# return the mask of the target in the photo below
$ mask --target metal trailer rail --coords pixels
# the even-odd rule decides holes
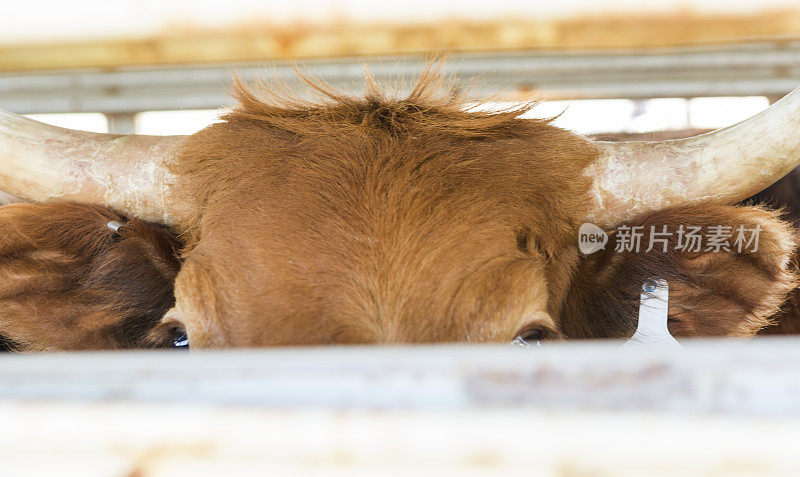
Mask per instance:
[[[562,51],[504,51],[452,55],[442,70],[471,86],[468,93],[474,98],[519,99],[536,90],[549,99],[602,98],[632,98],[764,95],[773,98],[780,97],[800,83],[800,41],[785,39],[726,45],[632,50]],[[135,113],[148,110],[211,109],[230,104],[229,89],[234,69],[244,80],[275,79],[292,87],[298,84],[293,68],[285,62],[259,64],[230,64],[119,68],[111,70],[64,70],[44,72],[5,73],[0,76],[0,108],[21,113],[101,112],[112,117],[124,129]],[[364,64],[380,82],[409,86],[428,62],[422,54],[399,57],[303,60],[299,65],[303,71],[324,79],[337,88],[353,92],[363,91]]]
[[[800,431],[800,349],[795,338],[762,338],[749,342],[715,340],[684,342],[684,349],[619,348],[619,343],[562,343],[527,350],[505,346],[329,347],[217,352],[151,352],[13,355],[0,357],[0,474],[5,475],[96,475],[100,476],[315,475],[493,475],[799,475],[800,462],[795,453]]]

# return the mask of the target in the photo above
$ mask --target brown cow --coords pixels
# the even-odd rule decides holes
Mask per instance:
[[[0,332],[23,350],[132,346],[169,343],[186,332],[193,347],[217,347],[349,343],[508,342],[514,339],[628,337],[634,328],[641,281],[658,275],[671,282],[670,327],[677,336],[750,336],[767,324],[796,283],[789,264],[795,245],[791,228],[772,211],[730,205],[763,189],[800,163],[800,141],[792,133],[800,120],[800,94],[795,93],[749,121],[715,133],[679,141],[652,143],[595,143],[542,121],[517,118],[530,106],[494,113],[470,110],[429,71],[406,99],[390,99],[371,86],[364,98],[345,97],[316,82],[310,82],[323,99],[307,102],[270,95],[266,101],[238,86],[239,107],[221,122],[189,137],[110,136],[62,130],[8,114],[0,116],[0,189],[39,202],[57,200],[105,206],[90,213],[83,205],[12,205],[0,210],[0,222],[7,231],[63,215],[59,232],[28,227],[13,239],[1,258],[6,265]],[[610,229],[618,225],[742,225],[761,229],[758,251],[680,252],[671,246],[668,253],[614,253],[612,248],[584,257],[577,251],[577,228],[587,220]],[[137,222],[129,249],[118,249],[103,222],[113,214],[169,225],[169,231]],[[164,310],[172,274],[178,267],[171,254],[171,233],[181,242],[181,263],[175,282],[176,305],[153,327],[154,316]],[[133,290],[96,273],[95,263],[114,269]],[[48,283],[85,274],[88,284]],[[149,273],[161,291],[139,291]],[[88,215],[103,215],[89,227]]]

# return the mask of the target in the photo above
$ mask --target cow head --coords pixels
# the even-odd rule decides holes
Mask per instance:
[[[685,140],[654,143],[595,143],[551,125],[548,121],[517,118],[527,107],[494,113],[472,111],[439,85],[437,75],[429,72],[406,99],[388,99],[373,87],[364,98],[346,97],[313,82],[323,99],[312,103],[272,96],[264,101],[239,85],[239,106],[221,122],[189,137],[111,136],[63,130],[4,113],[0,121],[0,189],[37,201],[57,199],[102,205],[137,218],[167,224],[182,243],[182,263],[174,283],[176,303],[151,333],[166,335],[185,328],[193,347],[214,347],[346,343],[508,342],[518,337],[625,337],[635,328],[635,314],[624,310],[639,296],[640,279],[662,275],[675,285],[672,326],[677,334],[748,335],[765,326],[795,281],[787,266],[794,246],[791,230],[770,211],[729,206],[773,183],[799,163],[800,143],[795,132],[800,121],[800,93],[793,94],[769,110],[732,128]],[[607,251],[591,257],[581,257],[577,247],[577,228],[587,220],[606,228],[621,224],[711,223],[757,225],[763,230],[761,251],[750,255],[707,253],[619,256]]]

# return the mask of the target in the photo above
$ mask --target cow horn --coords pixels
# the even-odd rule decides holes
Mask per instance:
[[[767,109],[748,119],[732,126],[705,134],[685,139],[650,142],[595,142],[601,156],[586,172],[593,181],[591,210],[589,220],[605,226],[610,226],[640,213],[672,206],[708,201],[723,204],[734,204],[759,192],[784,176],[800,163],[800,87]]]
[[[167,168],[168,162],[174,157],[184,136],[152,136],[99,134],[60,128],[0,110],[0,190],[37,202],[55,199],[105,205],[125,214],[146,220],[169,224],[179,219],[180,210],[167,198],[172,177]]]

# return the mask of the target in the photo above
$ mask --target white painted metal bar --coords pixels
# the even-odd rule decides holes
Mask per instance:
[[[685,349],[641,348],[619,349],[619,343],[555,344],[528,350],[505,346],[459,346],[308,348],[193,353],[167,352],[8,355],[0,359],[0,475],[17,476],[271,476],[563,476],[567,475],[664,476],[680,475],[797,476],[800,472],[795,446],[800,436],[800,349],[796,339],[758,339],[751,342],[713,341],[684,342]]]
[[[274,410],[185,405],[77,404],[38,404],[12,402],[0,404],[0,476],[114,477],[299,476],[327,477],[424,476],[558,477],[581,476],[659,477],[674,476],[797,476],[800,472],[796,448],[800,432],[799,419],[759,419],[724,416],[663,415],[646,413],[542,412],[527,410],[483,410],[438,412],[331,411],[325,410]]]
[[[620,350],[617,342],[552,344],[527,350],[509,346],[332,347],[216,352],[130,352],[28,355],[12,355],[0,357],[0,400],[100,402],[172,403],[206,405],[236,405],[302,409],[453,410],[501,408],[570,412],[619,410],[700,415],[800,416],[800,347],[795,339],[763,338],[748,343],[724,340],[683,342],[685,349],[641,347]]]
[[[499,92],[506,92],[509,98],[519,98],[518,93],[538,89],[549,99],[580,98],[635,98],[762,95],[781,96],[800,83],[800,41],[758,41],[734,45],[611,51],[557,52],[549,51],[495,52],[488,54],[455,54],[444,67],[444,71],[468,82],[476,76],[482,79],[469,90],[474,98],[496,97]],[[294,70],[286,63],[260,64],[189,65],[153,68],[125,68],[112,71],[70,70],[0,75],[0,108],[22,113],[92,112],[113,113],[132,113],[149,110],[194,109],[211,109],[232,103],[228,95],[233,69],[246,80],[275,79],[295,84]],[[365,62],[376,78],[391,83],[400,81],[407,85],[423,70],[427,60],[422,55],[410,55],[405,57],[372,59],[355,58],[308,60],[300,64],[304,70],[329,82],[338,88],[353,92],[361,92],[363,85],[363,66]]]
[[[106,113],[106,118],[108,126],[108,132],[116,134],[136,134],[136,113],[132,113]]]

